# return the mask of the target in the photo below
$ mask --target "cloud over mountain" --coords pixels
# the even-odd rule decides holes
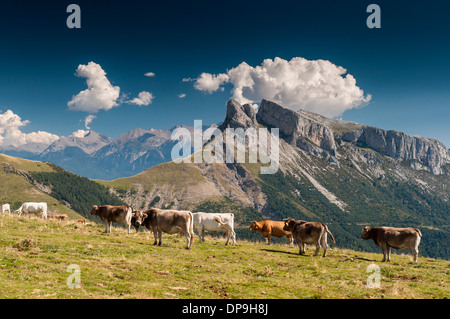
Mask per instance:
[[[106,76],[106,73],[98,63],[90,62],[86,65],[79,65],[75,74],[77,77],[86,78],[87,89],[78,93],[77,95],[73,96],[72,100],[68,102],[69,109],[73,111],[82,111],[90,113],[96,113],[100,110],[108,110],[118,105],[117,101],[120,95],[120,86],[113,86]]]
[[[364,91],[356,85],[356,79],[344,68],[326,60],[315,60],[311,61],[301,57],[295,57],[288,61],[278,57],[273,60],[265,59],[261,65],[253,67],[244,62],[224,73],[216,74],[203,73],[195,80],[194,87],[198,90],[212,93],[224,89],[224,85],[229,82],[232,86],[232,97],[242,103],[254,103],[264,98],[278,101],[294,110],[304,109],[332,117],[340,115],[347,110],[359,107],[369,102],[371,98],[370,94],[364,96]]]

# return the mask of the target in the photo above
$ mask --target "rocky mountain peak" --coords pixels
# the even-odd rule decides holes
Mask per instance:
[[[234,99],[230,99],[227,103],[227,110],[225,119],[223,123],[219,127],[220,130],[223,130],[229,127],[232,128],[240,128],[257,127],[258,123],[256,119],[256,115],[254,109],[250,104],[242,105]]]

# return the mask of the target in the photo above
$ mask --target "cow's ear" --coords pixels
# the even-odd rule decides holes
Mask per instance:
[[[144,220],[145,219],[149,216],[145,213],[143,215]]]

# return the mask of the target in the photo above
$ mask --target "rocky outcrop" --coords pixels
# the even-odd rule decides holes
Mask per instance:
[[[223,123],[218,128],[223,131],[225,129],[229,127],[232,128],[240,128],[257,127],[258,124],[256,118],[256,114],[254,108],[249,104],[245,104],[243,107],[240,103],[233,99],[232,99],[227,102],[227,110],[225,119]]]
[[[369,148],[383,154],[399,160],[409,161],[412,168],[419,169],[428,169],[432,174],[438,175],[443,173],[442,166],[450,162],[450,153],[440,141],[416,136],[412,136],[402,132],[390,130],[384,130],[369,126],[365,126],[354,131],[343,133],[341,137],[343,140],[351,143],[357,146]]]
[[[326,156],[330,155],[334,156],[336,153],[336,146],[333,131],[325,125],[311,118],[287,108],[275,102],[263,99],[260,107],[256,116],[258,122],[266,126],[279,128],[281,134],[286,141],[292,145],[296,146],[313,155],[320,156],[318,155]]]

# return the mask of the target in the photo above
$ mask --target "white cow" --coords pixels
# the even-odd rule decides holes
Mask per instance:
[[[47,203],[45,202],[36,203],[30,202],[26,202],[17,210],[15,212],[19,213],[19,217],[20,217],[22,213],[27,213],[25,214],[33,213],[37,214],[42,213],[42,217],[46,219],[47,219]]]
[[[4,204],[2,205],[1,206],[1,212],[2,214],[8,212],[9,216],[11,212],[10,209],[10,204]]]
[[[231,236],[233,241],[233,245],[236,245],[236,235],[234,231],[234,213],[225,213],[221,214],[215,213],[210,213],[199,212],[193,213],[194,221],[194,230],[196,230],[199,235],[199,240],[204,242],[205,231],[216,233],[221,231],[227,235],[227,240],[226,245],[228,244]]]

